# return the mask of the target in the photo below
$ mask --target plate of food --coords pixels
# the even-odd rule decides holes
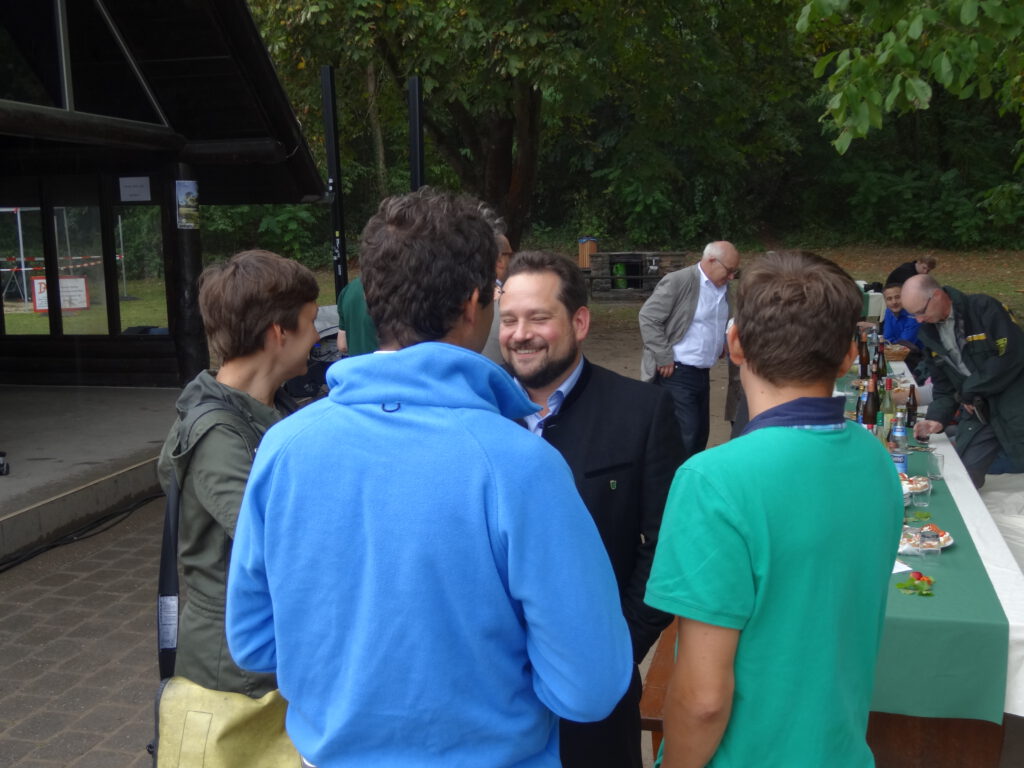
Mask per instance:
[[[925,476],[909,476],[904,473],[899,473],[900,480],[904,495],[910,494],[917,492],[926,491],[931,486],[931,482],[929,478]]]
[[[922,543],[921,532],[926,531],[933,532],[938,535],[938,549],[945,549],[955,543],[951,535],[934,524],[929,523],[919,527],[904,526],[898,549],[899,554],[914,554],[923,549],[936,546],[927,542]]]

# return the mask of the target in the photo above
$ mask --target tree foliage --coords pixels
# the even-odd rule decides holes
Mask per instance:
[[[335,67],[339,101],[344,196],[350,237],[357,233],[382,196],[408,190],[406,80],[416,73],[424,83],[427,178],[430,184],[463,190],[489,201],[507,218],[514,243],[527,226],[565,245],[586,234],[625,248],[698,247],[710,239],[817,237],[950,246],[1015,244],[1024,214],[1024,193],[1008,161],[1020,137],[1019,7],[1003,0],[892,0],[774,0],[551,0],[542,4],[515,0],[249,0],[311,145],[322,143],[319,66]],[[320,263],[327,228],[323,209],[310,218],[249,205],[210,220],[203,241],[224,252],[258,243]]]
[[[882,127],[884,114],[929,109],[936,85],[961,99],[993,99],[1000,113],[1016,115],[1024,123],[1024,4],[1017,0],[813,0],[803,6],[796,25],[799,31],[812,33],[822,52],[815,67],[816,77],[828,73],[827,86],[831,95],[824,115],[839,130],[833,146],[843,154],[854,140]]]
[[[621,17],[643,12],[637,2],[551,0],[543,4],[511,3],[498,0],[323,0],[313,3],[290,0],[253,0],[252,7],[269,36],[269,45],[290,80],[312,64],[333,64],[347,83],[369,82],[365,72],[387,73],[381,92],[348,93],[354,103],[367,103],[376,98],[374,118],[389,110],[383,119],[398,129],[402,89],[410,75],[422,77],[426,101],[425,124],[435,149],[453,171],[461,187],[495,205],[508,219],[513,240],[518,240],[529,209],[539,159],[542,113],[546,106],[554,116],[592,98],[607,60],[602,54],[620,27]]]

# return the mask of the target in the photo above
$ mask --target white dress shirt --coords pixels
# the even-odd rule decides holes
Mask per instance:
[[[728,321],[727,284],[720,287],[715,285],[703,271],[702,266],[698,264],[700,275],[700,288],[698,304],[692,321],[682,339],[673,345],[674,359],[683,364],[703,368],[711,368],[721,355],[724,348],[726,327]]]

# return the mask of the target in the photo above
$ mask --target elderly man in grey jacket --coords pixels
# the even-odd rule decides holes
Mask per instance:
[[[727,240],[708,243],[699,263],[666,275],[640,310],[639,323],[644,346],[640,378],[667,388],[672,395],[687,458],[706,447],[710,428],[709,405],[709,370],[723,353],[726,327],[729,315],[728,284],[739,272],[740,254]]]

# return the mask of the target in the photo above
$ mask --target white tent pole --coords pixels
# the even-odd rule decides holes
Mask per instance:
[[[25,260],[23,236],[22,227],[21,212],[20,208],[15,210],[18,228],[19,256],[21,273],[22,293],[22,301],[28,301],[27,282],[27,278],[25,268]]]
[[[72,259],[72,255],[67,214],[67,208],[63,206],[62,211],[65,234],[65,238],[67,253],[68,265],[68,269],[71,270],[73,266]]]
[[[120,243],[121,266],[123,289],[123,295],[127,297],[126,272],[126,265],[125,267],[126,256],[124,248],[122,218],[120,214],[118,214],[118,228]]]

